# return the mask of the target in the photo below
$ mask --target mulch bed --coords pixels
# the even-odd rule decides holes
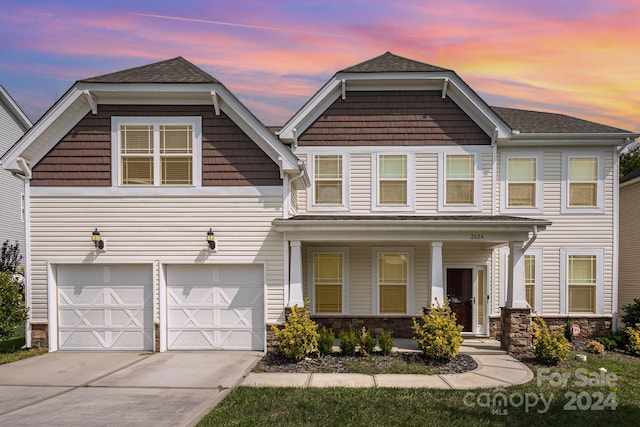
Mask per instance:
[[[375,353],[369,356],[343,356],[339,353],[335,353],[318,357],[309,357],[297,363],[287,359],[279,353],[267,353],[254,368],[254,372],[314,373],[325,373],[329,372],[340,373],[350,373],[347,363],[351,360],[366,358],[371,360],[380,373],[386,373],[390,365],[402,361],[408,364],[415,363],[423,364],[437,374],[447,374],[467,372],[476,369],[477,365],[471,356],[464,354],[459,354],[448,362],[439,362],[428,360],[421,354],[413,353],[395,353],[385,356]]]

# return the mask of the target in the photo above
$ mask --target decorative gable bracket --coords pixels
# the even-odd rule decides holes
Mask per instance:
[[[97,110],[97,100],[95,96],[88,90],[84,90],[83,92],[86,97],[90,107],[93,115],[97,115],[98,111]]]
[[[214,107],[215,115],[218,116],[220,115],[220,107],[217,93],[215,91],[211,91],[211,95]]]

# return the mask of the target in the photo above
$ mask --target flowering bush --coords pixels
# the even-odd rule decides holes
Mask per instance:
[[[626,331],[627,331],[628,342],[627,345],[627,349],[629,353],[635,356],[640,356],[640,323],[636,323],[634,327],[628,327]]]
[[[278,345],[284,356],[295,361],[299,361],[312,352],[316,351],[318,344],[318,325],[310,319],[310,312],[308,308],[309,300],[305,298],[305,303],[303,307],[293,306],[282,330],[272,324],[272,329],[276,337]]]
[[[431,304],[429,313],[422,316],[422,324],[418,323],[414,317],[413,322],[414,340],[416,340],[418,347],[427,358],[437,360],[447,360],[456,356],[463,341],[461,334],[463,327],[457,324],[456,314],[451,311],[448,300],[446,300],[443,306]]]

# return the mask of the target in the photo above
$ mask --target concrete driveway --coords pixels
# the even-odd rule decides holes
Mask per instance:
[[[237,351],[219,352],[191,352],[140,353],[136,352],[54,352],[0,366],[0,425],[23,426],[138,426],[142,425],[165,426],[188,426],[194,424],[226,395],[228,391],[239,383],[260,359],[262,353]]]

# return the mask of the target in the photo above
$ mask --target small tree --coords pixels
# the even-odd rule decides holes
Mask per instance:
[[[620,154],[619,159],[620,160],[619,165],[620,179],[640,166],[640,146],[636,145],[636,146],[632,148],[627,151]]]
[[[19,242],[12,243],[8,240],[5,240],[0,251],[0,272],[7,272],[16,273],[18,272],[23,258],[20,252]]]
[[[0,273],[0,339],[10,338],[14,333],[17,327],[26,321],[28,314],[28,310],[22,303],[23,298],[20,289],[20,275],[14,274],[4,271]]]

